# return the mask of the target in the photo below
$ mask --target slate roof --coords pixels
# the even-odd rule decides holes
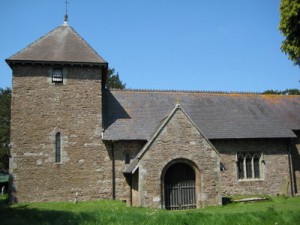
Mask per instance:
[[[64,25],[58,27],[51,31],[22,50],[17,53],[6,60],[9,64],[14,63],[20,62],[24,63],[28,62],[33,63],[47,63],[51,62],[68,63],[86,65],[100,65],[107,64],[106,62],[72,27],[65,23]]]
[[[288,96],[232,93],[218,93],[167,91],[118,90],[104,91],[104,130],[103,140],[150,140],[151,138],[165,118],[170,114],[177,102],[208,139],[229,139],[252,138],[291,138],[296,136],[292,130],[300,130],[300,96]]]
[[[178,110],[180,110],[193,125],[198,131],[202,136],[203,134],[197,126],[186,113],[181,107],[178,103],[172,111],[155,132],[151,139],[148,141],[135,157],[133,160],[131,160],[130,164],[124,166],[123,173],[129,173],[133,174],[136,170],[138,167],[139,161],[155,140],[159,135],[162,130],[166,127],[169,122]],[[212,149],[219,155],[219,153],[206,137],[204,135],[204,137],[209,144],[210,144]]]

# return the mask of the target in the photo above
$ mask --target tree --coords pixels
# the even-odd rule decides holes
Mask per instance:
[[[287,89],[284,91],[272,90],[268,90],[262,93],[263,94],[267,94],[282,95],[300,95],[300,90],[298,89]]]
[[[281,32],[286,38],[282,43],[281,48],[282,51],[289,56],[289,59],[293,61],[294,65],[296,65],[300,66],[300,0],[281,0],[280,10],[281,16],[279,29]]]
[[[0,88],[0,172],[8,172],[9,162],[9,153],[10,133],[10,118],[11,114],[10,110],[11,102],[11,89],[9,88],[4,89]]]
[[[124,89],[126,86],[126,84],[122,82],[119,78],[119,76],[118,71],[115,75],[115,69],[113,68],[109,68],[107,72],[107,82],[106,87],[112,89]]]

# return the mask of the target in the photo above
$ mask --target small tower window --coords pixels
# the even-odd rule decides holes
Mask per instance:
[[[63,72],[62,68],[54,68],[52,74],[52,83],[63,83]]]
[[[55,141],[55,161],[56,163],[60,163],[61,161],[61,134],[59,131],[57,134],[56,132]]]
[[[131,160],[131,155],[129,153],[125,153],[125,164],[129,164]]]

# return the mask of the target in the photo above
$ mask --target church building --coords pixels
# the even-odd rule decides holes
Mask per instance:
[[[229,93],[189,91],[139,90],[109,90],[106,85],[108,63],[65,21],[63,25],[59,26],[6,60],[13,73],[12,85],[10,182],[11,200],[17,202],[59,201],[114,199],[123,201],[130,205],[174,210],[204,207],[210,205],[221,205],[223,197],[234,195],[286,195],[293,196],[300,193],[300,96],[265,95],[250,93]]]

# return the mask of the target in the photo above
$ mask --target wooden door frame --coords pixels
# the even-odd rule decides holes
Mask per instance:
[[[164,167],[161,174],[161,208],[165,209],[166,208],[165,203],[166,198],[165,193],[165,177],[166,173],[171,166],[178,163],[182,163],[187,165],[191,167],[194,170],[195,174],[195,194],[196,208],[200,207],[199,206],[199,199],[201,188],[200,183],[201,185],[200,179],[201,181],[201,175],[200,170],[195,162],[185,158],[176,158],[178,159],[174,159],[167,163]]]

